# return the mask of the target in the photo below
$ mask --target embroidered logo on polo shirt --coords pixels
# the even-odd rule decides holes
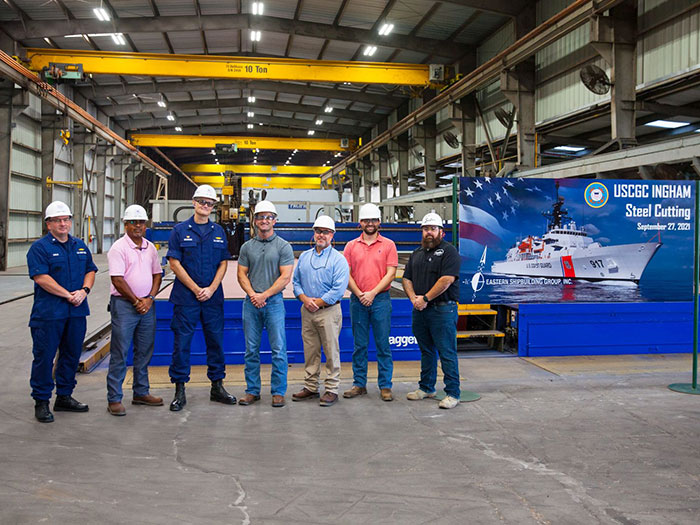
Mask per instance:
[[[444,254],[444,250],[443,249],[439,249],[434,252],[435,257],[436,256],[439,257],[443,255]]]

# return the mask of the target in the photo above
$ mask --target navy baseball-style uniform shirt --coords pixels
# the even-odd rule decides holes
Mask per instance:
[[[30,278],[44,274],[51,276],[56,282],[70,292],[83,288],[84,278],[87,273],[98,271],[88,247],[82,240],[70,235],[65,243],[60,242],[50,233],[33,243],[27,254],[27,262]],[[84,317],[90,314],[87,298],[78,306],[74,306],[66,299],[48,292],[35,283],[34,288],[34,301],[29,326],[37,326],[41,321],[65,319],[75,317]]]
[[[459,253],[454,246],[443,240],[435,249],[417,248],[410,256],[404,272],[404,277],[412,282],[415,293],[419,296],[425,295],[434,285],[441,276],[455,276],[456,278],[446,291],[431,300],[430,304],[459,300],[459,281],[460,259]]]
[[[200,225],[194,222],[194,215],[188,220],[178,224],[174,227],[169,239],[169,246],[166,257],[177,259],[190,277],[198,286],[203,287],[209,286],[213,280],[220,263],[230,258],[227,241],[224,230],[220,225],[210,222],[205,225]],[[195,295],[183,284],[176,278],[170,296],[170,302],[177,305],[196,305],[200,304]],[[213,304],[222,303],[224,299],[222,286],[220,285],[209,301]]]

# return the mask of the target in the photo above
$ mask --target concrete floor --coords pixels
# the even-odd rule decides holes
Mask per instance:
[[[404,395],[416,386],[417,364],[397,365],[396,402],[380,402],[374,386],[369,395],[322,409],[314,402],[292,403],[281,409],[271,409],[269,392],[264,391],[263,400],[252,407],[226,406],[209,402],[207,387],[195,382],[188,390],[188,408],[177,415],[164,407],[127,406],[128,416],[119,419],[106,413],[104,368],[80,377],[75,397],[91,405],[89,414],[58,413],[53,425],[35,422],[28,382],[32,351],[27,323],[31,297],[0,306],[0,414],[0,523],[285,523],[399,523],[403,524],[522,523],[584,524],[595,523],[697,523],[700,512],[700,397],[674,393],[665,388],[669,383],[690,380],[688,356],[668,356],[617,358],[583,358],[527,361],[516,357],[462,359],[463,388],[479,392],[483,399],[448,411],[439,411],[434,401],[408,402]],[[227,385],[237,397],[243,394],[241,367],[229,367]],[[289,394],[299,389],[299,366],[291,369]],[[153,392],[171,399],[172,389],[155,382]],[[103,310],[99,292],[90,295],[94,311]],[[343,367],[343,389],[349,387],[350,366]]]

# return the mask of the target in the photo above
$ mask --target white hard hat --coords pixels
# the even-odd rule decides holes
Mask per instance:
[[[254,214],[265,212],[269,212],[277,215],[276,208],[273,203],[267,200],[263,200],[258,202],[255,208]]]
[[[141,220],[148,221],[148,216],[146,210],[142,206],[135,204],[129,206],[125,209],[122,221],[133,220]]]
[[[69,207],[64,202],[60,201],[52,201],[47,207],[45,211],[45,219],[61,216],[67,216],[72,217],[72,213]]]
[[[216,191],[213,187],[209,185],[204,184],[199,186],[198,187],[193,195],[193,199],[198,197],[203,198],[207,198],[215,201],[219,201]]]
[[[331,230],[335,232],[335,224],[334,220],[330,217],[326,215],[320,215],[315,221],[312,228],[322,228]]]
[[[443,229],[443,222],[441,218],[438,214],[433,212],[428,212],[423,218],[421,222],[421,227],[426,226],[437,226]]]
[[[368,203],[360,207],[359,214],[359,220],[372,219],[381,219],[381,212],[378,206],[372,203]]]

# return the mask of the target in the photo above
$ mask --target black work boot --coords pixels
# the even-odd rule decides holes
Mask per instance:
[[[81,403],[69,395],[57,395],[54,405],[54,411],[84,412],[87,412],[89,409],[88,405]]]
[[[186,405],[185,384],[183,383],[176,383],[176,387],[175,394],[174,398],[170,405],[170,411],[180,411]]]
[[[43,400],[35,399],[35,418],[40,422],[45,423],[49,423],[54,421],[54,417],[49,408],[49,400]]]
[[[210,400],[222,403],[231,405],[235,405],[237,401],[235,397],[231,395],[224,389],[222,380],[218,380],[216,381],[212,381],[212,384],[210,394]]]

